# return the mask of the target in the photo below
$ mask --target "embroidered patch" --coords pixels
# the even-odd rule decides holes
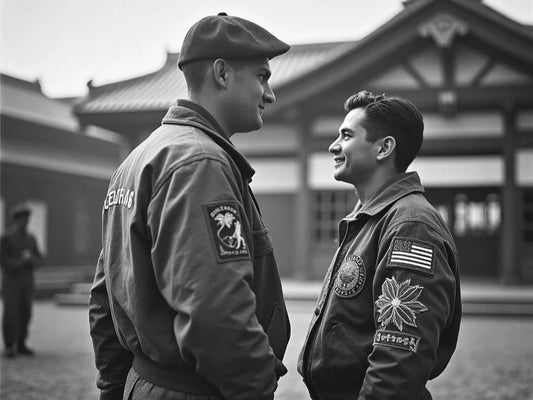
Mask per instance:
[[[388,346],[410,351],[417,354],[418,347],[420,342],[420,337],[413,335],[401,332],[390,331],[386,330],[379,330],[375,333],[373,345],[379,345]]]
[[[409,238],[397,237],[393,241],[391,248],[388,265],[391,266],[412,269],[429,274],[433,274],[434,253],[434,247],[432,244]]]
[[[364,263],[361,257],[357,255],[348,255],[339,270],[335,283],[334,291],[339,297],[346,298],[350,298],[356,296],[362,290],[366,277],[366,271]]]
[[[377,321],[381,324],[381,328],[385,328],[392,323],[401,331],[403,331],[404,324],[417,328],[416,321],[416,314],[429,310],[426,306],[418,300],[419,297],[424,287],[418,285],[410,286],[411,279],[398,283],[394,277],[386,279],[382,286],[382,293],[375,302],[379,316]]]
[[[248,247],[242,233],[242,221],[238,207],[236,203],[223,202],[223,203],[204,205],[204,209],[207,217],[213,242],[215,247],[215,252],[219,262],[225,262],[238,259],[245,259],[250,258]]]

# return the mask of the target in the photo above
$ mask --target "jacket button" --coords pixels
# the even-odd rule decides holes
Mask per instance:
[[[320,309],[317,307],[314,312],[315,315],[318,316],[320,312]]]

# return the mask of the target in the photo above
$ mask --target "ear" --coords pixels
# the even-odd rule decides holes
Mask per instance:
[[[212,71],[214,79],[217,85],[221,88],[227,88],[228,82],[228,66],[227,62],[223,59],[218,58],[214,61],[212,65]]]
[[[377,156],[376,155],[377,160],[383,160],[391,156],[394,151],[396,147],[396,142],[395,138],[391,136],[388,136],[381,139],[381,143],[379,146]]]

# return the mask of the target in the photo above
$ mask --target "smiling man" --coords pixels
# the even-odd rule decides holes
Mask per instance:
[[[329,148],[335,167],[334,178],[354,185],[358,200],[355,209],[340,222],[340,245],[330,265],[297,367],[313,400],[404,400],[432,399],[425,384],[444,370],[455,350],[461,317],[461,306],[457,252],[452,236],[439,214],[427,201],[417,173],[404,172],[420,150],[423,137],[423,117],[414,105],[404,99],[362,91],[348,98],[345,104],[347,114],[339,129],[339,135]]]
[[[244,19],[222,14],[201,19],[187,32],[177,65],[183,71],[188,87],[188,98],[171,107],[158,128],[128,156],[112,177],[104,204],[102,248],[90,297],[90,324],[102,399],[272,400],[279,377],[287,373],[282,361],[289,337],[289,324],[271,239],[249,186],[254,170],[229,140],[234,133],[261,129],[263,110],[276,99],[269,85],[270,72],[269,59],[289,51],[289,46],[258,25]]]

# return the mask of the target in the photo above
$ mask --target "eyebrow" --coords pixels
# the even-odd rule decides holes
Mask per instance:
[[[263,73],[266,75],[267,79],[271,77],[272,74],[270,69],[268,67],[264,67],[264,66],[259,68],[258,72]]]

